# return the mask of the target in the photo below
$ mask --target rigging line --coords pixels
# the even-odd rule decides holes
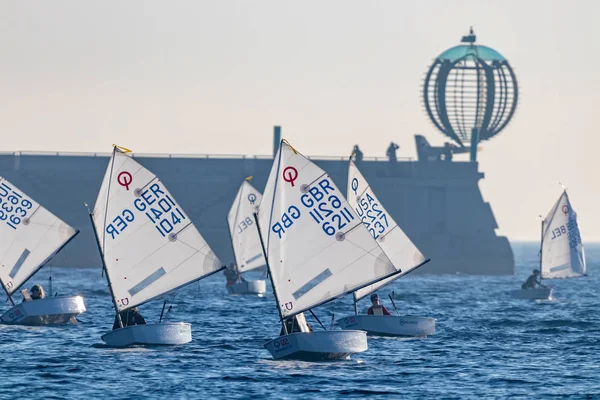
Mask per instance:
[[[239,263],[238,262],[237,255],[235,249],[234,239],[234,235],[232,232],[231,227],[229,223],[229,214],[226,217],[227,226],[229,234],[232,247],[233,255],[236,269],[240,274],[238,267]],[[244,184],[239,188],[238,192],[234,201],[238,203],[237,204],[234,220],[234,223],[238,223],[238,219],[239,213],[241,207],[241,203],[244,192]],[[249,182],[247,177],[244,182],[247,182]]]
[[[115,158],[117,149],[116,145],[113,149],[113,154],[111,158],[111,166],[108,185],[107,188],[106,200],[103,225],[102,242],[101,251],[103,257],[105,253],[105,245],[106,225],[110,195],[110,190],[112,182],[112,177],[114,168]]]
[[[323,325],[319,319],[314,313],[311,308],[310,310],[309,308],[309,311],[311,314],[317,321],[324,330],[327,330],[324,325]]]

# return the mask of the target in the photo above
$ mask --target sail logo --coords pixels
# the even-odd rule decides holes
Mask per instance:
[[[284,306],[287,311],[291,311],[293,308],[293,302],[288,302],[284,304]]]
[[[358,186],[359,188],[359,183],[357,178],[353,178],[351,183],[351,187],[355,195],[357,194]]]
[[[292,166],[289,166],[284,169],[282,174],[284,181],[290,183],[293,188],[294,186],[294,182],[298,177],[298,172],[296,168]]]
[[[251,204],[254,204],[257,198],[256,194],[252,193],[251,192],[248,196],[248,199]]]
[[[119,185],[125,187],[128,192],[129,190],[129,186],[132,182],[132,174],[127,171],[123,171],[119,173],[117,177],[117,181]]]

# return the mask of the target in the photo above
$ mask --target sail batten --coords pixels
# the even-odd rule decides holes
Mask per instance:
[[[367,231],[343,195],[326,172],[282,141],[275,159],[264,193],[258,216],[260,232],[267,245],[265,249],[276,297],[279,301],[278,308],[283,317],[295,315],[354,291],[397,273],[391,262]]]
[[[74,229],[28,196],[5,178],[0,177],[0,281],[9,295],[14,293],[68,243],[68,242],[80,232]]]
[[[145,303],[192,282],[203,278],[222,269],[222,265],[179,204],[159,178],[128,155],[115,147],[107,169],[92,215],[101,252],[117,310],[121,311]]]
[[[238,272],[242,273],[257,269],[265,266],[266,262],[262,251],[259,237],[256,229],[253,214],[262,201],[262,194],[257,190],[246,180],[244,180],[237,194],[227,217],[228,228],[233,249],[236,266]]]
[[[349,163],[347,192],[348,202],[359,217],[372,237],[378,244],[391,261],[393,265],[399,272],[390,277],[356,291],[354,295],[355,302],[363,298],[425,264],[428,260],[425,257],[403,231],[394,219],[387,211],[375,194],[367,181],[351,159]]]
[[[542,222],[541,275],[543,279],[568,278],[582,276],[586,274],[586,268],[585,255],[578,223],[577,220],[577,214],[571,205],[570,200],[566,191],[564,191]]]

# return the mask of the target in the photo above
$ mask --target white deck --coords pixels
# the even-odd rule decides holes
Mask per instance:
[[[309,361],[321,361],[346,359],[352,354],[366,351],[368,347],[367,343],[366,332],[362,331],[346,330],[348,331],[330,331],[302,332],[294,333],[282,336],[268,342],[264,346],[271,354],[275,360],[286,359],[291,359]]]
[[[162,323],[155,323],[129,326],[110,331],[102,336],[102,340],[109,346],[114,347],[126,347],[136,345],[176,345],[188,343],[192,340],[191,328],[191,324],[180,322],[166,322]]]
[[[6,311],[0,318],[1,322],[7,324],[30,325],[57,325],[71,323],[75,323],[78,315],[86,311],[83,298],[82,296],[57,296],[55,297],[47,297],[43,299],[33,300],[18,304]]]
[[[246,294],[253,295],[262,295],[266,293],[266,280],[249,280],[245,282],[238,282],[235,284],[227,286],[226,287],[229,294],[242,295]]]
[[[388,336],[422,337],[434,334],[436,322],[435,318],[405,316],[373,315],[355,315],[343,318],[336,322],[343,329],[365,330],[369,335]]]
[[[529,289],[522,289],[514,290],[510,292],[512,297],[519,299],[530,300],[550,300],[552,297],[552,288],[543,288],[539,288]]]

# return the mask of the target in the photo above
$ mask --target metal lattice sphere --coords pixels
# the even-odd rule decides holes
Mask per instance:
[[[488,47],[475,44],[476,38],[471,28],[470,34],[463,37],[461,45],[450,48],[437,57],[427,73],[423,87],[423,96],[425,108],[430,119],[441,132],[452,139],[460,146],[469,146],[490,138],[497,134],[508,124],[516,109],[518,97],[518,89],[516,77],[507,60],[496,51]]]

